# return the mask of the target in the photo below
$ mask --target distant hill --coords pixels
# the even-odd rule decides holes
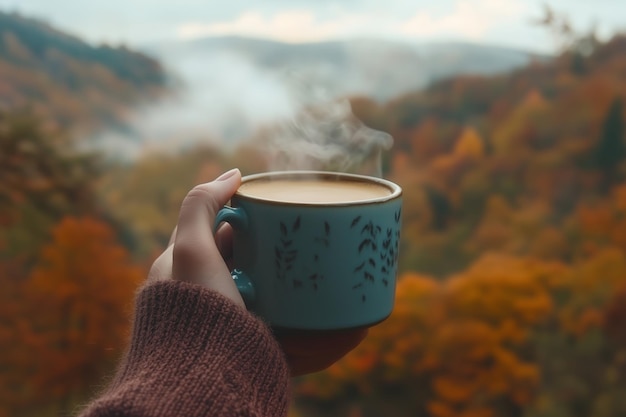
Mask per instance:
[[[504,72],[527,64],[534,59],[545,59],[546,57],[519,50],[484,45],[460,43],[432,43],[416,44],[370,39],[298,44],[289,44],[266,40],[230,36],[208,38],[185,42],[173,42],[154,45],[148,49],[177,70],[176,61],[194,62],[205,67],[205,73],[208,77],[217,75],[212,73],[213,63],[225,56],[238,58],[261,70],[272,71],[293,71],[325,87],[335,95],[353,94],[363,94],[383,101],[406,92],[422,88],[436,80],[459,74],[473,74],[488,75]]]
[[[122,124],[130,109],[139,102],[161,93],[166,85],[166,75],[158,62],[144,54],[121,47],[113,47],[105,45],[95,46],[60,31],[43,22],[19,15],[0,12],[0,108],[13,108],[30,107],[53,123],[71,131],[89,131],[105,125]]]

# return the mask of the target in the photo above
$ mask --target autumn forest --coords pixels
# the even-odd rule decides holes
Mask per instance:
[[[421,91],[411,92],[383,104],[367,97],[349,97],[354,113],[369,127],[389,132],[394,138],[393,148],[384,154],[383,175],[401,185],[404,191],[403,223],[396,305],[390,319],[375,327],[357,349],[326,371],[295,379],[292,416],[567,417],[626,417],[626,41],[626,35],[616,35],[607,41],[585,38],[572,43],[553,59],[536,61],[510,73],[487,77],[466,75],[440,80]],[[136,104],[167,94],[171,87],[157,61],[122,48],[88,48],[79,41],[18,17],[0,14],[0,280],[0,416],[71,415],[102,386],[122,354],[128,335],[134,296],[149,267],[169,239],[182,198],[191,187],[237,165],[246,174],[268,169],[253,137],[230,151],[205,143],[174,154],[151,153],[131,163],[114,162],[97,152],[77,151],[81,136],[110,122],[121,126]],[[49,38],[48,48],[42,48],[41,36]]]

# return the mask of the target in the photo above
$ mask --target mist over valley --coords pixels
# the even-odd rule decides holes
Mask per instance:
[[[491,75],[508,71],[526,65],[533,60],[544,60],[548,58],[528,52],[500,47],[460,43],[433,43],[413,44],[372,39],[299,44],[292,44],[242,37],[217,37],[186,41],[166,42],[146,46],[145,52],[160,61],[170,76],[174,87],[174,94],[165,100],[143,107],[124,130],[102,132],[95,139],[98,145],[118,154],[132,156],[147,150],[177,150],[198,142],[206,142],[228,147],[247,139],[260,127],[293,117],[305,105],[345,97],[368,97],[381,103],[425,87],[438,80],[460,74]]]

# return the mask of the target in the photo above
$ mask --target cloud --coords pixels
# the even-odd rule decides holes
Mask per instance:
[[[436,13],[432,11],[420,10],[404,18],[396,16],[389,12],[380,14],[354,11],[339,13],[322,18],[311,10],[301,9],[288,10],[269,15],[256,11],[245,11],[232,20],[206,23],[193,21],[178,26],[177,34],[180,39],[192,39],[206,36],[235,35],[266,38],[291,43],[319,41],[360,36],[379,36],[395,38],[427,38],[448,37],[467,38],[475,40],[483,39],[489,31],[513,19],[518,20],[525,7],[521,0],[458,0],[445,12]]]
[[[244,12],[235,19],[231,21],[212,23],[203,23],[191,22],[179,26],[177,33],[181,39],[191,39],[205,36],[226,35],[238,35],[271,39],[292,43],[325,40],[338,36],[344,36],[354,30],[360,29],[368,24],[369,16],[344,16],[338,19],[320,21],[313,12],[306,10],[291,10],[289,11],[279,12],[269,17],[255,11]]]
[[[483,39],[490,30],[510,20],[518,20],[524,9],[523,4],[518,0],[480,0],[476,1],[462,0],[456,2],[452,11],[448,14],[437,16],[427,12],[418,13],[398,26],[399,32],[411,37],[457,36],[478,40]]]

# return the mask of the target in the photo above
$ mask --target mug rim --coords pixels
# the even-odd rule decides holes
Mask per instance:
[[[336,180],[342,180],[366,183],[375,183],[391,190],[389,195],[362,200],[337,202],[303,202],[281,201],[242,194],[238,189],[235,194],[238,198],[268,204],[284,206],[332,207],[366,205],[383,203],[391,201],[401,197],[403,192],[401,187],[393,182],[385,179],[371,176],[330,171],[304,170],[291,170],[287,171],[279,171],[265,172],[248,175],[242,177],[241,184],[253,181],[279,179],[290,179],[296,177],[301,179],[306,178],[332,178]]]

